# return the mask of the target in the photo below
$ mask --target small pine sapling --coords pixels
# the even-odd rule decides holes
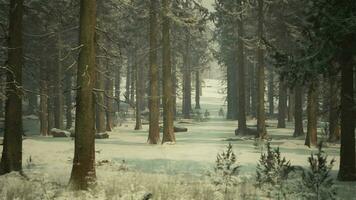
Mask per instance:
[[[308,171],[303,171],[302,176],[302,183],[305,190],[310,192],[303,192],[303,196],[307,199],[320,200],[330,200],[336,198],[336,191],[334,187],[334,181],[330,174],[330,173],[335,162],[334,158],[328,163],[328,157],[322,149],[322,143],[319,144],[318,152],[315,154],[312,153],[308,160],[310,166]]]
[[[237,176],[239,172],[238,170],[240,166],[237,163],[236,155],[234,154],[232,145],[233,144],[229,143],[226,150],[224,152],[220,153],[217,154],[216,165],[214,168],[213,184],[216,186],[220,187],[219,190],[223,189],[224,193],[227,194],[230,187],[238,185],[237,184]]]
[[[294,169],[289,160],[288,162],[285,157],[282,157],[279,148],[272,149],[268,141],[266,145],[268,150],[264,153],[261,153],[260,159],[257,165],[256,176],[256,185],[258,188],[262,188],[268,191],[268,195],[271,196],[271,193],[277,190],[279,196],[281,192],[285,196],[283,185],[283,181],[287,180],[289,175]]]

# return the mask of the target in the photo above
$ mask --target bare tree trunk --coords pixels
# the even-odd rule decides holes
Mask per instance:
[[[251,64],[250,72],[251,76],[252,76],[250,80],[251,102],[251,110],[250,112],[252,117],[257,117],[257,106],[256,108],[257,102],[257,90],[256,83],[257,78],[255,74],[257,73],[256,70],[256,66],[254,63],[252,66]]]
[[[49,130],[55,128],[55,115],[54,111],[55,99],[55,93],[54,84],[55,86],[54,80],[55,78],[53,73],[48,73],[48,126]],[[49,61],[48,64],[49,70],[55,70],[52,61]]]
[[[162,0],[162,40],[162,46],[163,44],[162,50],[163,78],[163,118],[163,136],[162,143],[173,142],[174,144],[176,140],[175,135],[173,128],[173,122],[174,118],[173,114],[172,81],[171,57],[170,36],[170,20],[168,16],[170,11],[170,0]]]
[[[65,74],[65,86],[66,90],[65,95],[66,113],[66,129],[68,129],[72,128],[72,120],[73,122],[72,115],[72,107],[73,109],[72,102],[72,80],[73,76],[72,71],[73,70],[69,69],[68,70]]]
[[[287,118],[288,122],[292,122],[294,118],[294,116],[295,110],[294,112],[295,106],[295,97],[294,90],[290,89],[288,91],[288,114]]]
[[[48,116],[48,79],[47,74],[46,67],[43,63],[40,67],[40,110],[39,114],[40,122],[40,132],[42,136],[46,136],[49,135]]]
[[[136,74],[136,66],[137,68],[135,61],[137,58],[133,57],[135,58],[132,58],[132,64],[130,70],[131,73],[130,74],[131,77],[130,78],[131,83],[130,84],[130,98],[131,102],[129,103],[133,103],[135,98],[135,94],[136,90],[135,92],[136,87],[135,82],[136,78],[135,80]]]
[[[62,43],[62,39],[60,34],[58,34],[57,42],[58,54],[58,65],[55,69],[54,86],[54,127],[59,129],[63,129],[64,128],[63,121],[63,110],[64,112],[63,101],[62,82],[62,48],[63,44]]]
[[[158,0],[150,0],[150,27],[149,31],[150,37],[150,55],[149,59],[150,67],[149,71],[150,83],[149,111],[149,129],[148,144],[158,144],[160,141],[159,115],[159,71],[157,61],[157,47],[158,19]]]
[[[125,87],[126,87],[125,95],[125,99],[126,103],[130,104],[130,92],[131,94],[130,90],[131,76],[131,56],[129,52],[128,57],[126,72],[126,83]]]
[[[316,84],[317,83],[314,82],[310,83],[308,93],[308,101],[307,112],[308,116],[307,135],[305,141],[305,145],[310,147],[311,145],[316,146],[317,146],[317,120],[318,106],[317,97]]]
[[[279,94],[278,111],[278,123],[277,128],[286,128],[286,122],[287,106],[287,87],[284,81],[280,80],[279,85]]]
[[[196,70],[195,75],[196,73],[195,80],[195,90],[196,88],[195,95],[195,109],[199,109],[201,108],[200,105],[200,92],[201,94],[200,90],[201,86],[199,85],[201,85],[200,80],[200,71],[198,70]]]
[[[294,104],[295,104],[294,112],[295,122],[295,128],[293,136],[296,137],[303,135],[304,135],[303,124],[303,97],[302,93],[303,91],[302,86],[298,85],[295,88],[294,94],[295,100]]]
[[[349,109],[355,107],[354,96],[354,91],[353,68],[354,64],[353,57],[354,56],[350,50],[355,43],[356,38],[352,37],[345,40],[343,46],[343,50],[340,54],[339,62],[341,66],[341,136],[340,159],[340,165],[339,169],[338,178],[341,181],[356,181],[355,142],[355,120],[350,120],[355,118],[355,109]]]
[[[102,133],[106,131],[106,118],[105,120],[106,115],[105,100],[104,94],[105,88],[105,77],[103,63],[102,59],[98,59],[97,61],[96,68],[96,89],[99,91],[95,91],[95,95],[96,105],[95,103],[96,109],[96,129],[97,133]],[[100,42],[100,39],[97,34],[96,36],[96,40]],[[96,49],[99,49],[98,45],[97,45]]]
[[[227,102],[228,106],[227,115],[227,119],[234,119],[234,120],[238,118],[238,104],[237,99],[238,101],[237,94],[237,82],[236,77],[237,69],[235,65],[233,64],[229,64],[227,70],[227,80],[228,84],[227,89]]]
[[[22,84],[23,47],[22,36],[23,2],[23,0],[10,0],[10,7],[9,19],[8,60],[7,83],[6,94],[7,98],[5,108],[5,127],[3,147],[2,155],[0,165],[0,174],[10,173],[12,171],[22,171],[22,135],[23,131],[22,126],[22,92],[21,88]]]
[[[259,45],[257,51],[257,59],[258,65],[257,76],[258,80],[257,89],[258,100],[257,107],[257,128],[258,136],[262,139],[267,137],[267,134],[265,122],[265,109],[264,105],[265,83],[265,76],[264,55],[264,51],[262,46],[262,41],[264,30],[263,31],[264,15],[263,11],[264,4],[264,0],[258,0],[258,31]]]
[[[114,112],[113,108],[114,90],[114,77],[111,76],[110,73],[106,74],[108,78],[106,79],[105,88],[105,97],[106,115],[106,131],[112,131],[113,129]],[[107,67],[108,72],[112,71],[113,70],[108,67]]]
[[[138,61],[136,59],[135,61],[135,76],[134,80],[136,81],[136,102],[135,110],[136,112],[136,121],[135,130],[140,130],[142,129],[141,110],[143,91],[142,85],[141,83],[143,78],[142,73],[143,69],[140,69],[139,65],[141,64],[136,62]]]
[[[71,186],[75,189],[86,189],[96,180],[95,165],[95,102],[93,92],[95,86],[96,68],[96,55],[95,51],[96,47],[95,42],[96,12],[96,0],[81,0],[80,19],[80,32],[79,36],[80,42],[78,42],[84,46],[81,49],[79,56],[77,78],[77,84],[78,88],[77,93],[76,116],[75,131],[75,148],[72,171],[70,181]],[[86,73],[86,77],[82,75]]]
[[[240,15],[240,20],[237,21],[238,35],[238,43],[237,45],[238,49],[237,53],[238,63],[237,73],[238,89],[238,128],[235,132],[236,135],[242,135],[246,134],[247,125],[246,124],[246,114],[245,107],[246,109],[245,100],[245,89],[246,91],[245,82],[245,65],[244,60],[245,62],[244,53],[244,44],[243,40],[244,36],[244,28],[242,20],[242,15]]]
[[[274,75],[273,68],[271,67],[268,74],[268,95],[269,111],[269,115],[272,116],[274,115]]]
[[[245,66],[245,72],[247,79],[246,84],[247,84],[245,88],[245,98],[246,98],[245,102],[246,106],[245,111],[246,109],[246,115],[250,116],[251,114],[251,83],[250,78],[251,80],[254,76],[255,75],[250,73],[251,63],[250,65],[248,61],[247,60],[245,55],[245,63],[248,63]]]
[[[120,64],[116,70],[115,77],[115,99],[117,103],[117,111],[119,114],[120,110],[120,106],[121,96],[120,98],[121,92],[121,68],[122,68]]]
[[[191,117],[192,106],[191,105],[191,68],[190,41],[190,37],[188,33],[186,34],[185,49],[183,67],[183,106],[182,104],[183,112],[183,117],[187,119],[190,119]]]
[[[334,72],[334,69],[333,71],[329,77],[329,99],[328,103],[329,103],[328,107],[329,111],[329,139],[327,139],[331,142],[335,142],[340,140],[340,123],[339,106],[340,104],[338,95],[335,94],[340,94],[338,82],[339,84],[337,68]]]

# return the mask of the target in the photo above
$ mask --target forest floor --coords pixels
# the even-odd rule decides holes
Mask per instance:
[[[70,138],[62,138],[42,137],[37,134],[37,128],[28,128],[28,135],[23,142],[23,159],[24,173],[28,176],[29,182],[15,174],[0,177],[0,199],[10,199],[15,196],[21,199],[74,199],[73,195],[79,199],[141,199],[146,192],[151,192],[155,195],[153,199],[219,199],[217,195],[208,194],[214,192],[213,186],[208,184],[209,179],[206,175],[214,169],[215,162],[217,153],[222,152],[230,141],[237,157],[237,161],[240,166],[240,174],[247,180],[254,180],[256,166],[261,154],[264,150],[263,145],[259,145],[252,137],[237,137],[233,135],[237,125],[237,121],[229,121],[217,115],[220,108],[225,108],[219,82],[215,80],[206,80],[203,89],[201,104],[203,113],[207,109],[210,113],[209,119],[202,122],[192,120],[187,123],[179,123],[186,120],[176,120],[176,126],[188,128],[188,132],[176,133],[177,143],[173,145],[147,145],[148,125],[143,125],[143,129],[139,131],[134,131],[134,119],[128,119],[110,133],[110,139],[96,140],[96,150],[97,172],[99,189],[83,194],[74,194],[64,189],[68,182],[72,165],[72,160],[74,148],[74,141]],[[280,147],[282,154],[294,165],[308,168],[308,156],[317,149],[304,146],[304,138],[293,138],[293,124],[288,124],[287,129],[276,129],[276,120],[268,120],[268,133],[272,139],[271,147]],[[339,164],[339,144],[327,144],[325,150],[330,158],[337,159],[332,172],[332,176],[336,177]],[[356,199],[353,194],[356,188],[355,184],[341,183],[337,182],[338,187],[342,189],[340,199]],[[258,199],[251,183],[244,184],[244,192],[250,195],[234,197],[230,199]],[[30,117],[25,119],[25,128],[37,126],[38,121]],[[253,128],[256,123],[255,120],[249,120],[248,125]],[[19,197],[19,193],[27,193]]]

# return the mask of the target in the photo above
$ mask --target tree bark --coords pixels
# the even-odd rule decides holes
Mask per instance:
[[[71,127],[72,129],[72,123],[73,119],[72,114],[72,107],[73,109],[72,102],[72,80],[73,76],[72,71],[71,69],[68,69],[65,74],[65,87],[66,89],[65,93],[66,115],[66,128],[68,131]]]
[[[40,132],[42,136],[46,136],[49,135],[48,116],[48,79],[46,67],[44,63],[40,66],[40,111],[39,115],[40,121]]]
[[[158,0],[150,0],[150,27],[149,31],[150,37],[150,54],[149,59],[150,67],[149,71],[150,79],[150,87],[149,110],[149,129],[148,144],[158,144],[160,141],[160,136],[159,117],[160,113],[159,112],[159,72],[157,61],[157,49],[158,43],[157,45],[158,22],[158,14],[157,16],[158,8]]]
[[[279,94],[278,111],[278,123],[277,128],[286,128],[286,123],[287,105],[287,87],[284,81],[280,80],[279,85]]]
[[[237,94],[237,82],[236,78],[237,68],[233,63],[230,63],[227,68],[227,93],[227,119],[237,120],[238,118],[238,104],[237,99],[238,101]]]
[[[62,43],[62,39],[60,34],[58,34],[57,42],[58,54],[58,64],[56,68],[55,67],[54,88],[54,128],[62,129],[64,128],[63,121],[63,113],[64,109],[63,104],[62,80],[62,48],[63,44]]]
[[[195,79],[195,91],[196,89],[195,94],[195,109],[199,109],[201,108],[200,105],[200,95],[201,91],[200,93],[201,85],[200,87],[201,83],[200,78],[200,73],[199,68],[197,71],[196,69],[195,76],[196,74]]]
[[[130,104],[130,87],[131,79],[130,81],[131,77],[131,58],[130,60],[131,56],[129,52],[128,57],[126,72],[126,82],[125,89],[126,87],[125,94],[125,99],[126,103]]]
[[[257,61],[258,65],[257,76],[258,80],[257,89],[258,100],[257,105],[257,128],[258,136],[262,139],[266,138],[267,134],[265,122],[265,109],[264,105],[265,101],[264,102],[265,86],[265,76],[264,55],[264,51],[262,46],[262,40],[264,32],[263,26],[264,20],[264,15],[263,11],[264,4],[264,0],[258,0],[258,34],[259,42],[257,52]]]
[[[338,95],[335,94],[340,94],[338,82],[339,84],[337,68],[334,72],[334,69],[329,77],[329,106],[328,104],[329,112],[329,139],[327,139],[331,142],[335,142],[340,140],[340,121],[339,108],[340,104]]]
[[[188,33],[186,34],[185,49],[183,67],[183,106],[182,104],[183,111],[182,111],[184,119],[190,119],[191,117],[192,106],[191,105],[191,63],[190,44],[190,37]]]
[[[295,110],[294,112],[295,106],[295,99],[294,90],[290,89],[288,91],[288,111],[287,115],[288,113],[287,120],[288,122],[292,122],[294,118],[294,116]]]
[[[317,118],[318,108],[316,83],[314,81],[309,85],[308,96],[307,114],[308,116],[307,133],[305,141],[305,145],[310,147],[311,145],[316,146],[317,146]]]
[[[172,79],[171,58],[170,35],[170,21],[169,16],[170,4],[170,0],[162,0],[162,40],[162,46],[163,44],[162,50],[163,78],[163,118],[163,136],[162,143],[166,143],[168,142],[175,143],[176,139],[175,138],[173,123],[173,109],[172,86]]]
[[[252,77],[251,77],[250,81],[251,105],[251,110],[250,112],[252,117],[257,117],[257,106],[256,108],[257,102],[257,93],[256,80],[257,78],[255,74],[257,73],[256,70],[256,64],[252,64],[254,65],[251,65],[250,73]]]
[[[135,113],[136,119],[135,130],[140,130],[142,129],[141,110],[143,91],[142,85],[141,82],[143,82],[142,77],[143,79],[142,73],[143,69],[140,69],[139,64],[135,58],[135,68],[134,66],[135,72],[135,76],[134,80],[136,81],[136,91],[135,89],[136,95],[136,99],[135,103],[136,103],[135,107],[136,115]]]
[[[268,74],[268,95],[269,111],[269,115],[273,117],[274,113],[274,73],[272,67],[271,67]]]
[[[295,100],[294,101],[295,108],[294,108],[295,126],[294,132],[293,136],[296,137],[303,135],[304,135],[303,124],[303,97],[302,93],[303,91],[302,86],[298,85],[295,87],[294,96]]]
[[[114,114],[115,112],[113,109],[114,90],[114,77],[112,77],[110,73],[113,70],[108,66],[107,67],[107,71],[109,72],[107,75],[108,78],[106,79],[105,86],[105,97],[106,115],[106,131],[112,131],[113,129]],[[109,62],[108,60],[107,62]],[[110,64],[106,64],[108,65]]]
[[[78,61],[77,84],[78,88],[77,93],[76,116],[75,131],[75,148],[72,171],[70,181],[73,188],[82,190],[87,189],[96,178],[95,167],[95,102],[93,92],[95,86],[96,68],[96,55],[95,51],[96,47],[95,42],[96,12],[96,0],[81,0],[80,13],[80,31],[79,36],[80,44],[83,45],[80,52]]]
[[[10,173],[12,171],[22,171],[22,135],[23,131],[22,126],[22,95],[23,91],[21,90],[22,82],[23,51],[22,33],[23,9],[23,0],[10,0],[9,26],[8,53],[8,64],[6,92],[5,115],[5,127],[3,147],[2,155],[0,165],[0,174]]]
[[[238,36],[238,43],[237,45],[238,49],[237,54],[238,64],[237,71],[238,91],[238,128],[235,132],[236,135],[242,135],[246,134],[247,125],[246,124],[246,110],[245,99],[246,101],[245,92],[246,89],[245,84],[245,71],[244,44],[243,40],[244,36],[244,28],[242,20],[242,15],[241,15],[239,20],[237,20]]]
[[[96,65],[96,89],[99,91],[95,91],[95,95],[96,105],[95,103],[96,109],[96,129],[97,133],[102,133],[106,131],[106,118],[105,120],[106,113],[104,92],[105,90],[105,80],[103,62],[101,59],[98,59]],[[100,41],[100,39],[96,33],[96,37],[97,41]],[[96,48],[99,49],[99,47],[97,44]],[[100,51],[101,50],[97,51],[100,52]]]
[[[356,38],[352,37],[344,42],[339,62],[341,66],[341,136],[340,159],[340,165],[339,169],[338,178],[341,181],[356,181],[355,145],[355,120],[351,120],[355,118],[355,109],[350,109],[355,107],[354,96],[354,90],[353,86],[354,82],[353,77],[353,68],[354,64],[352,51],[350,51],[354,46]]]

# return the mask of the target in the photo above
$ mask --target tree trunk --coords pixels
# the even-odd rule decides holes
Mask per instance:
[[[130,95],[131,91],[130,93],[131,73],[131,58],[130,60],[131,56],[129,52],[128,58],[126,72],[126,83],[125,88],[126,86],[125,95],[125,99],[126,103],[130,104]]]
[[[257,128],[258,136],[262,139],[266,138],[267,134],[265,122],[265,109],[264,105],[265,83],[265,77],[264,56],[264,50],[262,46],[262,40],[264,32],[263,28],[264,18],[263,8],[264,6],[264,0],[258,0],[258,34],[259,42],[257,52],[257,61],[258,65],[257,76],[258,80],[257,89],[258,100],[257,105]]]
[[[350,120],[355,118],[355,110],[350,108],[355,108],[354,95],[354,90],[353,86],[354,82],[353,77],[353,66],[354,64],[352,52],[350,49],[354,47],[355,42],[355,38],[351,38],[346,40],[343,46],[339,62],[341,66],[341,136],[340,159],[340,165],[339,169],[338,178],[341,181],[356,181],[355,148],[355,120]]]
[[[246,82],[245,93],[245,98],[246,98],[245,102],[246,106],[245,111],[246,111],[246,115],[250,116],[251,114],[251,83],[250,78],[251,80],[254,76],[255,75],[250,73],[250,69],[252,65],[248,63],[248,60],[247,60],[245,55],[245,63],[247,63],[245,66],[245,72],[248,81]]]
[[[132,58],[132,64],[130,70],[131,73],[130,74],[131,78],[130,76],[130,100],[132,104],[134,103],[135,95],[136,90],[135,92],[136,86],[135,87],[136,68],[134,67],[138,67],[135,64],[137,58]]]
[[[340,121],[339,110],[339,106],[340,104],[338,95],[335,94],[340,94],[338,82],[339,84],[337,69],[329,76],[329,106],[328,104],[329,112],[329,139],[327,139],[331,142],[335,142],[340,140],[340,124],[339,126]]]
[[[29,102],[28,100],[29,106],[27,112],[27,114],[31,115],[35,115],[39,114],[37,112],[38,107],[37,102],[37,94],[32,92],[30,93],[28,93],[28,98]],[[36,90],[33,83],[30,84],[33,85],[31,88],[32,91],[35,91]]]
[[[81,0],[80,19],[80,29],[79,38],[80,42],[83,46],[81,49],[79,56],[77,78],[77,84],[78,88],[77,93],[76,116],[75,131],[75,148],[72,171],[70,181],[71,184],[74,189],[88,189],[92,182],[94,182],[96,177],[95,168],[95,102],[93,92],[95,84],[96,70],[96,55],[95,51],[96,47],[95,42],[96,12],[96,0]],[[82,75],[86,73],[86,77]]]
[[[68,131],[71,127],[72,129],[72,120],[73,122],[72,115],[72,107],[73,109],[72,102],[72,80],[73,76],[72,71],[73,70],[69,69],[68,70],[65,74],[65,89],[66,87],[65,95],[66,113],[66,128]]]
[[[303,135],[304,135],[303,124],[303,97],[302,93],[303,91],[302,86],[298,85],[295,88],[294,95],[295,99],[294,104],[295,106],[294,111],[295,123],[295,127],[293,136],[296,137]]]
[[[139,64],[135,58],[135,68],[134,66],[135,72],[135,76],[134,80],[136,81],[136,91],[135,89],[136,95],[136,99],[135,103],[136,103],[135,107],[136,115],[135,113],[136,119],[136,124],[134,129],[136,130],[140,130],[142,129],[141,110],[143,92],[141,91],[143,90],[141,82],[143,82],[142,77],[143,79],[142,73],[143,69],[140,69]],[[136,55],[135,57],[137,57]]]
[[[245,73],[244,44],[243,40],[244,36],[244,28],[242,20],[242,14],[237,22],[238,34],[238,41],[237,48],[238,46],[237,57],[238,64],[237,71],[237,75],[236,73],[238,84],[238,128],[235,132],[236,135],[244,135],[246,131],[247,126],[246,123],[246,114],[245,107],[246,109],[245,100],[245,79]]]
[[[272,118],[274,114],[274,73],[272,67],[271,68],[269,71],[268,78],[268,96],[269,110],[269,114]]]
[[[163,44],[162,50],[163,78],[163,101],[163,136],[162,143],[170,142],[175,143],[176,140],[173,128],[173,109],[172,86],[172,79],[171,58],[170,35],[170,21],[169,16],[170,4],[170,0],[162,0],[162,40],[162,46]]]
[[[237,82],[236,78],[237,68],[234,64],[229,64],[227,70],[227,83],[228,81],[227,90],[227,110],[227,119],[231,119],[235,120],[238,119],[238,111],[237,113],[238,107],[237,109],[238,105],[237,99],[238,101],[237,94]]]
[[[200,92],[201,94],[200,89],[201,89],[200,84],[201,86],[200,77],[200,71],[198,70],[194,73],[196,73],[195,82],[196,83],[195,86],[196,91],[195,92],[195,109],[199,109],[201,108],[200,105]]]
[[[107,76],[108,77],[105,83],[105,97],[106,115],[106,131],[112,131],[113,129],[113,123],[115,110],[114,112],[113,108],[114,90],[114,77],[111,76],[108,72]],[[109,73],[110,72],[113,71],[111,70],[108,65],[107,69]]]
[[[294,118],[294,116],[295,110],[294,112],[295,106],[295,99],[294,90],[290,89],[288,91],[288,111],[287,115],[288,114],[287,118],[288,122],[292,122]]]
[[[54,87],[55,83],[54,82],[55,78],[53,73],[48,73],[48,126],[49,130],[55,128],[55,112],[54,108],[55,102],[55,91]],[[55,70],[52,61],[49,61],[47,67],[50,68],[46,70]]]
[[[119,115],[120,110],[120,106],[121,96],[120,98],[121,92],[121,66],[120,64],[116,70],[115,77],[115,98],[117,105],[117,111]]]
[[[64,112],[63,101],[62,82],[62,48],[63,44],[62,43],[62,39],[60,34],[58,34],[57,42],[58,54],[58,65],[55,69],[54,86],[54,127],[59,129],[63,129],[64,128],[63,121],[63,110]]]
[[[158,43],[157,45],[158,22],[158,14],[157,16],[158,8],[158,0],[150,0],[150,27],[149,31],[150,37],[150,53],[149,60],[150,66],[149,70],[150,84],[149,110],[149,129],[148,144],[158,144],[160,141],[159,112],[159,91],[158,93],[159,87],[159,71],[157,61],[157,49]]]
[[[105,79],[104,72],[103,63],[101,59],[97,59],[96,70],[96,89],[99,91],[95,91],[95,97],[96,103],[95,101],[96,111],[96,129],[97,133],[102,133],[106,131],[106,122],[105,115],[106,117],[105,99],[104,95],[105,87]],[[101,41],[99,37],[96,37],[97,41]],[[98,46],[95,48],[99,49]]]
[[[46,67],[44,63],[40,66],[40,110],[39,114],[40,122],[40,132],[42,136],[46,136],[49,135],[49,130],[48,121],[49,123],[48,116],[48,79]]]
[[[254,65],[251,65],[250,72],[251,76],[250,83],[251,103],[251,110],[250,112],[252,117],[257,117],[257,106],[256,108],[257,102],[257,90],[256,83],[257,78],[255,74],[257,73],[256,70],[256,64],[252,64]]]
[[[183,67],[183,106],[182,104],[183,111],[182,111],[184,119],[190,119],[191,117],[192,106],[191,105],[191,66],[190,41],[190,37],[188,33],[186,34],[185,49]]]
[[[316,83],[315,82],[311,82],[309,87],[308,94],[308,101],[307,110],[308,118],[307,131],[307,135],[305,141],[305,145],[310,147],[311,145],[316,146],[317,146],[317,118],[318,108]]]
[[[23,131],[22,126],[22,95],[23,91],[20,89],[22,85],[22,76],[23,54],[22,29],[23,9],[23,0],[11,0],[10,3],[9,26],[8,53],[8,64],[7,81],[5,113],[5,127],[3,149],[0,166],[0,174],[4,174],[13,171],[22,171],[22,135]]]
[[[285,118],[286,120],[287,106],[287,87],[284,81],[280,80],[279,85],[279,94],[278,111],[278,123],[277,128],[286,128],[286,123]]]

